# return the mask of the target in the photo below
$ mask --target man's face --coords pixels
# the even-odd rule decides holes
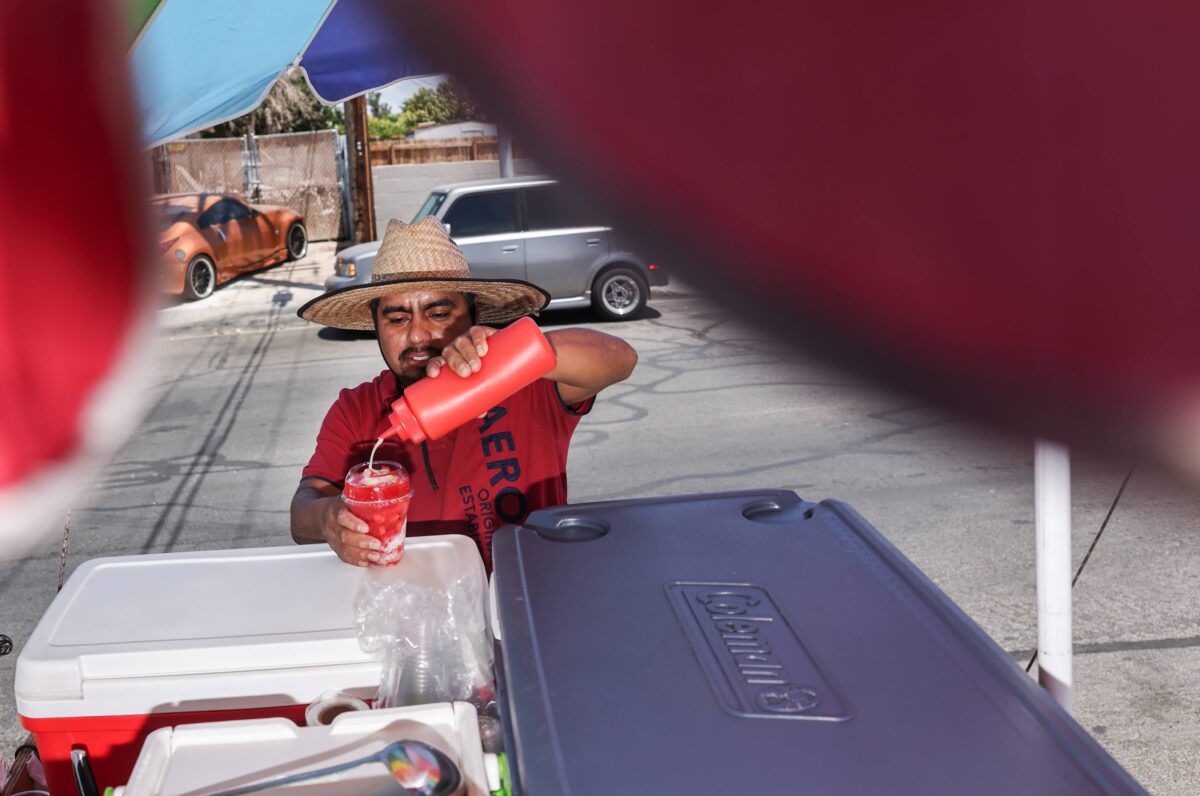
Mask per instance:
[[[425,376],[428,359],[438,355],[449,342],[466,332],[472,326],[473,318],[466,298],[462,293],[435,291],[397,291],[381,298],[376,313],[376,323],[381,352],[387,365],[404,385],[409,385]]]

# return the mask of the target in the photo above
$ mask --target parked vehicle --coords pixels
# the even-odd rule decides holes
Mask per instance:
[[[540,177],[520,177],[456,183],[434,188],[413,219],[413,223],[431,214],[444,224],[466,257],[473,277],[506,278],[527,280],[551,293],[550,309],[592,306],[603,317],[617,321],[635,316],[646,304],[650,287],[668,284],[667,271],[626,247],[613,230],[571,198],[556,180]],[[325,282],[327,292],[370,281],[378,240],[341,251],[335,263],[335,274]]]
[[[302,258],[307,252],[308,241],[303,216],[285,207],[247,204],[235,196],[205,193],[157,195],[151,199],[151,210],[157,229],[163,268],[164,291],[192,300],[206,298],[219,285],[238,275],[268,267],[292,259]]]

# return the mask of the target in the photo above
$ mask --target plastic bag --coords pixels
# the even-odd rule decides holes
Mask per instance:
[[[383,666],[381,680],[374,707],[379,708],[452,701],[470,701],[485,704],[491,699],[492,667],[492,642],[485,618],[481,578],[464,576],[435,586],[414,583],[397,576],[395,569],[368,567],[356,600],[356,617],[360,647],[366,652],[382,659]]]

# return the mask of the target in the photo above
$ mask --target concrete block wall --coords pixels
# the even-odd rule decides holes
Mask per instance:
[[[420,207],[432,188],[448,183],[499,177],[499,161],[465,161],[446,163],[377,166],[372,168],[377,229],[384,229],[388,220],[394,218],[408,222]],[[526,159],[516,159],[513,164],[514,174],[518,176],[543,173],[534,161]]]

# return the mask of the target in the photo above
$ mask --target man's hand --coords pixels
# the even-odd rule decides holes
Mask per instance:
[[[321,509],[321,531],[329,545],[342,561],[358,566],[370,566],[381,561],[382,542],[367,533],[368,528],[367,523],[353,514],[339,496],[324,499]]]
[[[637,362],[637,352],[622,339],[589,329],[566,329],[547,332],[545,337],[555,352],[557,365],[544,377],[556,383],[560,398],[569,405],[588,399],[607,387],[629,377]],[[446,367],[463,378],[480,370],[482,358],[488,351],[487,339],[498,330],[484,326],[472,326],[467,332],[451,341],[443,350],[440,356],[432,357],[426,365],[426,376],[436,378]]]
[[[482,358],[488,351],[487,338],[496,333],[496,329],[484,326],[472,326],[462,335],[451,341],[443,350],[440,356],[431,358],[427,364],[426,376],[436,378],[444,367],[462,377],[465,377],[480,370]]]
[[[298,543],[327,543],[342,561],[358,566],[370,566],[382,563],[382,543],[366,533],[368,527],[366,522],[355,516],[341,499],[339,488],[321,479],[307,478],[301,480],[291,504],[291,528],[293,539]]]

